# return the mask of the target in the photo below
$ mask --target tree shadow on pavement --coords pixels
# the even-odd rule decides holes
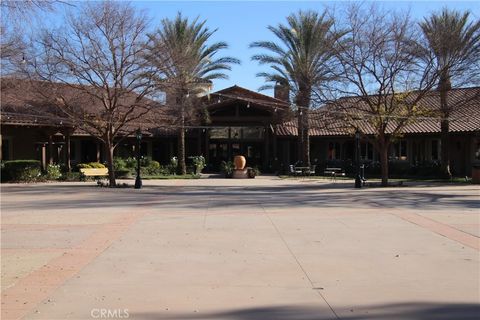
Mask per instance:
[[[131,319],[148,320],[158,320],[162,319],[181,320],[214,320],[218,319],[229,320],[328,320],[332,319],[353,320],[379,319],[386,320],[478,320],[480,316],[480,306],[476,304],[447,304],[425,303],[403,303],[400,304],[376,305],[358,308],[359,310],[348,309],[337,317],[333,316],[330,310],[314,307],[278,306],[255,308],[238,309],[215,313],[210,313],[192,312],[188,314],[175,314],[166,312],[152,313],[130,313]]]
[[[2,189],[2,209],[23,210],[79,209],[98,208],[140,207],[151,209],[173,208],[192,210],[211,208],[231,208],[248,209],[255,207],[268,209],[283,208],[287,207],[330,208],[340,207],[345,208],[391,208],[432,210],[448,208],[479,209],[479,202],[474,193],[462,189],[462,193],[445,190],[436,190],[432,192],[421,189],[366,189],[356,190],[352,188],[330,184],[310,184],[306,185],[244,186],[148,186],[140,190],[98,188],[93,186],[87,187],[83,185],[76,186],[58,185],[30,186]],[[9,197],[19,197],[22,201],[9,201]]]

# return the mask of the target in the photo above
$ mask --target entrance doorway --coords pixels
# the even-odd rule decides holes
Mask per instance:
[[[220,170],[220,163],[223,161],[227,162],[229,161],[233,161],[233,157],[237,155],[241,155],[245,156],[248,167],[260,166],[262,163],[263,152],[262,143],[257,141],[231,141],[233,142],[225,141],[210,141],[209,148],[209,161],[211,165],[213,170],[217,171]]]

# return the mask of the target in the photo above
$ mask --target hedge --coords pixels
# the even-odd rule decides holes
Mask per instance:
[[[92,162],[88,163],[81,163],[77,165],[77,169],[97,168],[107,168],[102,163],[96,162]]]
[[[41,174],[41,165],[40,161],[36,160],[12,160],[3,162],[1,176],[1,181],[11,181],[28,182],[35,181],[40,178]]]

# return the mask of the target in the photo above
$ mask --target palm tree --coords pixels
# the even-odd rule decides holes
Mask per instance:
[[[441,155],[443,171],[447,176],[451,177],[450,165],[449,142],[449,118],[452,107],[448,103],[448,94],[452,87],[452,80],[463,81],[469,82],[473,79],[468,77],[473,75],[478,81],[478,70],[474,70],[473,66],[478,63],[480,56],[480,20],[473,22],[469,22],[469,12],[460,13],[454,10],[445,9],[440,13],[433,14],[419,24],[427,41],[429,49],[436,60],[437,70],[439,78],[438,83],[438,90],[440,95],[441,115]]]
[[[274,34],[279,42],[267,41],[259,41],[251,44],[249,48],[257,48],[269,50],[269,54],[256,54],[251,59],[270,66],[273,71],[260,73],[256,75],[264,78],[268,84],[260,89],[268,89],[277,84],[288,87],[294,95],[294,102],[296,106],[298,121],[298,142],[299,148],[298,159],[306,165],[310,165],[309,130],[308,114],[312,100],[312,91],[324,82],[330,80],[331,76],[329,64],[334,55],[333,47],[343,34],[333,31],[334,21],[327,17],[326,11],[321,14],[314,11],[301,11],[288,16],[286,25],[280,23],[277,27],[268,26],[269,30]]]
[[[231,70],[231,64],[240,64],[239,60],[229,57],[216,58],[215,55],[220,51],[229,47],[225,42],[208,43],[216,30],[211,30],[205,26],[206,20],[200,22],[198,17],[191,22],[178,13],[175,19],[162,19],[160,28],[154,33],[149,35],[149,43],[146,56],[147,62],[154,66],[159,89],[167,91],[167,104],[169,100],[178,109],[178,168],[179,174],[186,174],[185,155],[185,124],[188,119],[188,109],[192,107],[194,98],[211,87],[212,80],[219,79],[225,79],[229,77],[222,71]],[[168,99],[168,95],[172,95],[173,99]]]

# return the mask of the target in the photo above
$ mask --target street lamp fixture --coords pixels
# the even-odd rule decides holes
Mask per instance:
[[[137,144],[136,148],[137,154],[136,153],[137,161],[137,173],[135,183],[135,189],[141,189],[142,187],[142,182],[140,174],[140,159],[141,155],[140,150],[142,135],[140,128],[138,128],[136,132],[136,136]]]
[[[355,188],[361,188],[362,186],[362,180],[360,170],[360,131],[357,129],[355,133],[355,137],[356,153],[355,151],[356,159],[356,169],[355,184]]]

